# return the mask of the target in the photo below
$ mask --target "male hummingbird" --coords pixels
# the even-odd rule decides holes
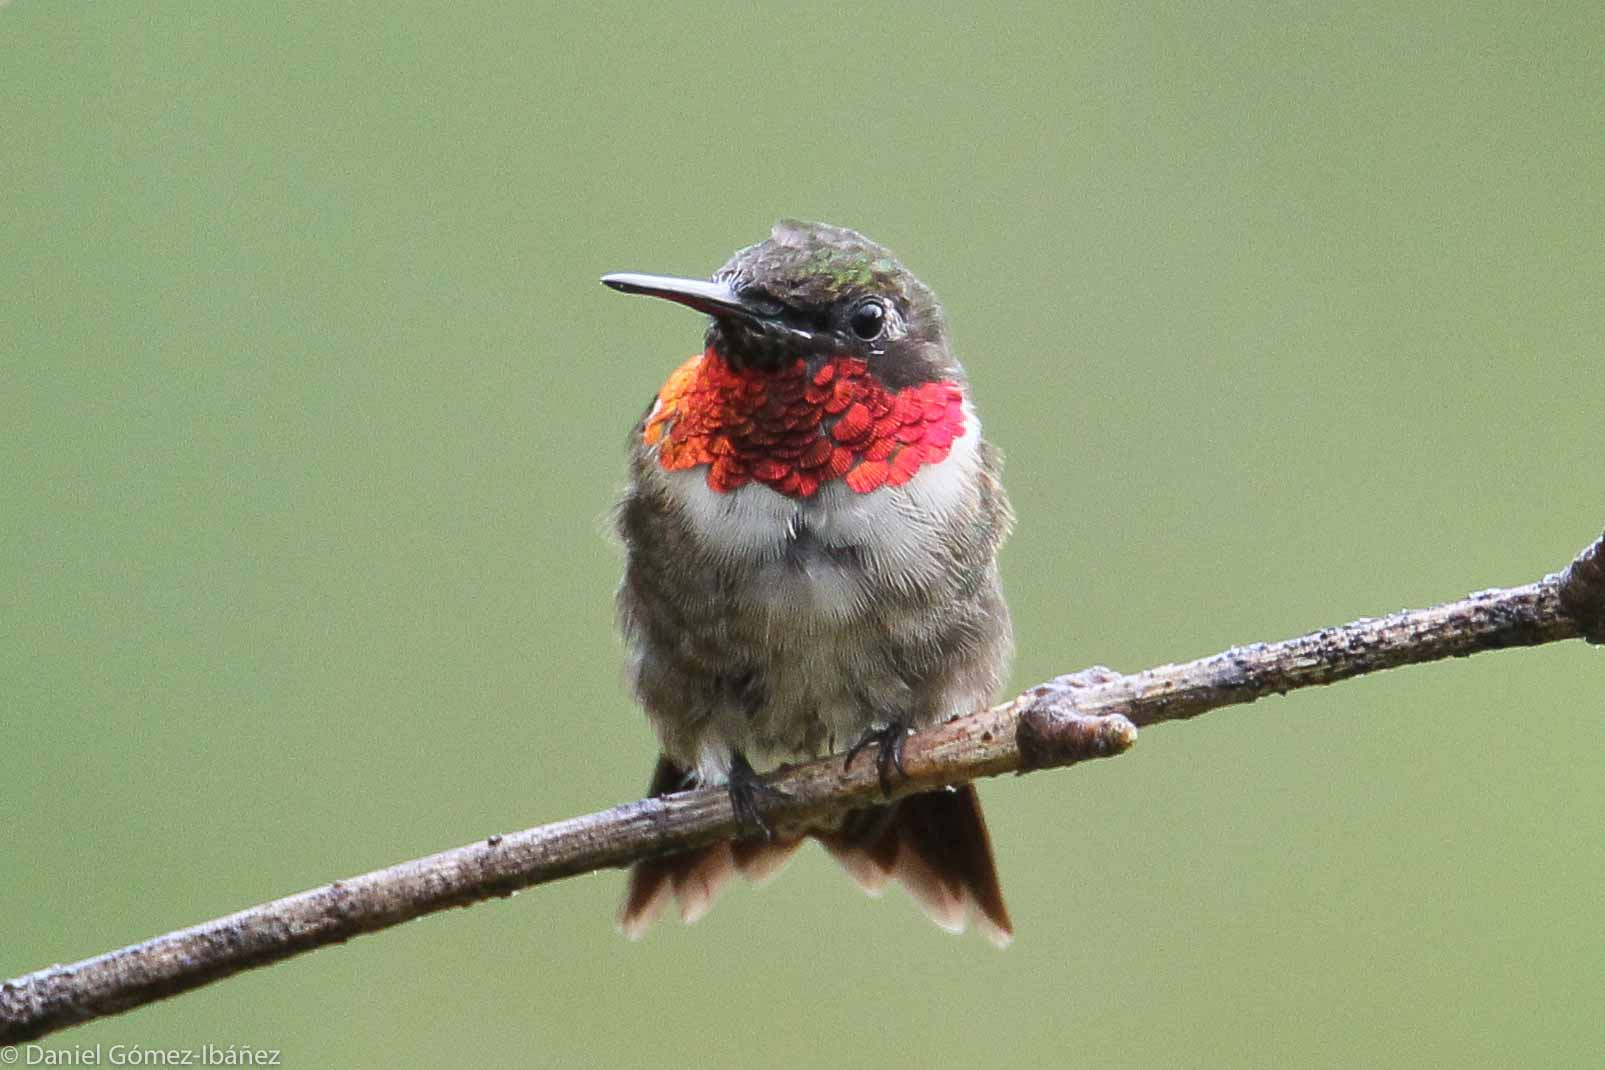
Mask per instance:
[[[616,600],[630,681],[658,737],[661,754],[649,789],[654,796],[696,785],[726,785],[738,818],[762,835],[637,863],[631,871],[619,925],[632,938],[645,932],[673,892],[688,923],[703,915],[734,871],[758,880],[776,871],[798,842],[768,837],[759,772],[780,763],[874,745],[883,786],[898,767],[907,732],[987,705],[1002,682],[1013,641],[995,557],[1012,524],[998,451],[986,441],[935,296],[885,249],[850,229],[783,219],[767,240],[737,252],[709,281],[624,273],[601,280],[616,290],[672,300],[709,316],[704,349],[673,371],[629,438],[630,480],[616,514],[627,562]],[[890,877],[903,883],[937,924],[959,932],[970,914],[1000,947],[1012,934],[975,788],[967,784],[850,812],[836,829],[813,833],[867,891],[878,892]]]

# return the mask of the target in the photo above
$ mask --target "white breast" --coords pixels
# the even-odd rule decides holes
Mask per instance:
[[[838,479],[823,486],[809,499],[793,499],[755,482],[731,492],[718,493],[707,487],[705,467],[663,473],[673,499],[682,507],[709,550],[727,562],[757,569],[749,597],[774,612],[839,621],[855,616],[863,609],[867,572],[874,571],[882,583],[911,584],[943,564],[930,545],[973,501],[980,434],[979,418],[965,402],[965,431],[942,462],[921,468],[906,484],[859,495]],[[824,552],[799,556],[799,540],[811,539]]]

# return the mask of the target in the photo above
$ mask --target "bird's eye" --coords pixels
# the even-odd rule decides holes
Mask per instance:
[[[883,330],[886,318],[886,309],[880,301],[868,300],[859,305],[852,313],[849,322],[849,327],[856,336],[867,341],[878,337]]]

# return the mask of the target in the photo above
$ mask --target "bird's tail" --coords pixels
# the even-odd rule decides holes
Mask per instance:
[[[995,946],[1004,947],[1012,940],[1013,931],[996,870],[988,831],[974,785],[919,794],[890,803],[849,813],[838,832],[814,834],[861,887],[872,895],[880,894],[890,879],[902,883],[934,923],[951,932],[962,932],[971,914],[979,928]]]
[[[812,833],[868,894],[879,895],[891,879],[903,884],[930,918],[945,930],[960,933],[973,913],[978,928],[999,948],[1012,941],[1012,927],[997,876],[989,836],[974,786],[963,785],[850,812],[836,831]],[[619,913],[619,929],[632,939],[642,936],[661,912],[671,895],[677,899],[682,920],[690,924],[704,915],[733,875],[738,873],[758,883],[777,873],[800,844],[799,839],[721,841],[690,851],[636,863],[630,870],[627,892]],[[686,786],[687,775],[665,758],[659,759],[649,794],[666,794]]]

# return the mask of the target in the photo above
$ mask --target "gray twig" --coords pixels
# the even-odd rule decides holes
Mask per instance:
[[[1605,540],[1603,535],[1559,574],[1523,586],[1481,592],[1455,602],[1327,628],[1291,640],[1237,647],[1206,658],[1123,675],[1100,669],[1059,678],[1005,703],[920,732],[908,740],[898,796],[984,777],[1060,766],[1121,753],[1136,741],[1137,728],[1384,669],[1513,646],[1527,646],[1580,637],[1605,642]],[[306,891],[72,964],[53,966],[0,984],[0,1045],[15,1045],[76,1023],[123,1011],[241,972],[453,906],[462,906],[560,878],[688,849],[738,832],[725,791],[704,789],[633,802],[582,817],[502,835]],[[846,770],[839,755],[785,769],[771,779],[788,797],[768,814],[772,825],[788,832],[827,824],[842,811],[881,797],[875,762],[858,762]]]

